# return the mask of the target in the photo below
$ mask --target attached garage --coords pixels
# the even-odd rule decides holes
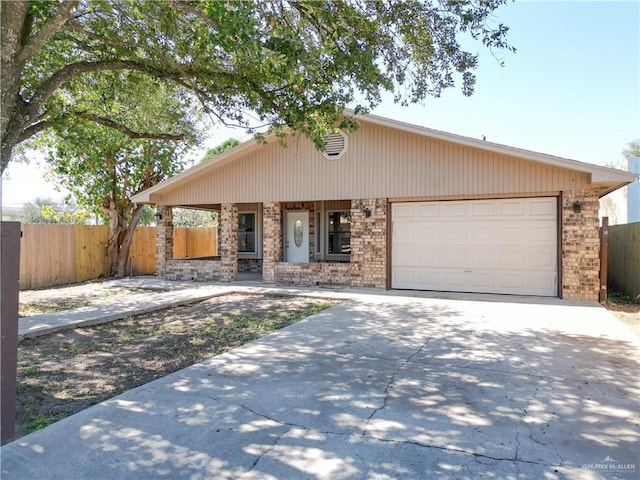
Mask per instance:
[[[392,276],[392,288],[405,289],[549,296],[558,296],[558,209],[556,197],[536,197],[487,200],[406,202],[392,204],[391,270]]]
[[[635,180],[635,174],[444,132],[370,115],[358,115],[359,128],[352,132],[332,132],[322,153],[309,139],[296,135],[289,138],[290,148],[283,148],[276,134],[267,136],[265,143],[250,140],[132,197],[135,203],[156,203],[159,215],[157,246],[158,274],[176,280],[236,281],[240,273],[261,275],[265,283],[513,294],[596,300],[600,293],[600,244],[598,218],[598,198]],[[203,259],[172,259],[173,234],[172,211],[174,207],[204,209],[219,212],[219,257]],[[256,247],[253,253],[241,248],[249,231]],[[293,242],[305,255],[291,255]],[[251,232],[244,220],[252,212]],[[301,233],[296,241],[286,233]]]

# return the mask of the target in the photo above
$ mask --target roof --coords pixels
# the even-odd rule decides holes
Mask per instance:
[[[448,142],[488,152],[516,157],[541,164],[576,171],[590,175],[592,183],[601,185],[600,196],[605,195],[632,182],[637,178],[637,174],[592,164],[523,149],[441,131],[370,114],[356,116],[358,121],[391,128],[437,140]],[[150,197],[186,183],[205,173],[209,173],[242,157],[264,146],[253,138],[233,148],[196,165],[173,177],[131,197],[132,201],[136,203],[154,203]],[[265,139],[266,143],[273,143],[277,140],[274,134]]]

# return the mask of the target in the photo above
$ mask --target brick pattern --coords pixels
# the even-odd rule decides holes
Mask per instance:
[[[222,263],[219,259],[204,260],[202,259],[177,259],[167,261],[164,277],[170,280],[201,281],[212,281],[223,280]]]
[[[258,259],[238,258],[238,272],[262,273],[262,260]]]
[[[562,207],[562,297],[569,299],[598,300],[599,286],[600,254],[600,242],[598,213],[599,203],[598,194],[594,191],[579,191],[563,192]],[[578,200],[582,204],[580,213],[574,212],[573,204]]]
[[[387,260],[386,256],[387,230],[387,199],[353,199],[351,207],[352,224],[351,229],[351,245],[350,274],[352,286],[363,287],[386,288],[386,276]],[[364,214],[367,208],[371,213],[369,217]]]
[[[326,262],[304,263],[292,263],[280,262],[275,265],[274,280],[276,284],[317,286],[321,285],[332,286],[346,286],[350,285],[350,266],[348,262]]]
[[[167,262],[173,258],[173,216],[172,207],[162,207],[158,206],[157,210],[163,217],[157,222],[156,237],[156,275],[161,276],[165,275],[167,266]]]
[[[238,265],[238,208],[237,204],[222,204],[220,215],[220,251],[221,273],[222,273],[221,280],[226,281],[233,281],[237,279]]]
[[[238,259],[237,244],[237,204],[225,204],[221,205],[220,226],[220,260],[172,260],[173,238],[172,212],[170,207],[161,207],[162,220],[158,222],[157,244],[158,274],[171,279],[232,281],[236,279],[238,271],[262,272],[264,282],[271,283],[306,285],[345,285],[363,287],[386,288],[387,199],[354,199],[351,203],[351,262],[317,262],[313,256],[315,249],[315,212],[313,202],[269,202],[263,204],[263,260]],[[562,219],[562,297],[569,299],[597,300],[599,291],[600,247],[597,192],[590,190],[563,192],[561,211]],[[309,263],[282,263],[282,229],[285,210],[308,210],[310,225],[310,250],[312,257]],[[573,205],[575,201],[581,202],[581,213],[574,212]],[[365,214],[365,208],[372,212],[368,218]]]
[[[277,202],[268,202],[263,204],[263,281],[269,283],[275,283],[275,265],[282,260],[282,211],[281,204]]]

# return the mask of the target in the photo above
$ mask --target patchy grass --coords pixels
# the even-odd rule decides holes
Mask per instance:
[[[608,292],[607,299],[608,302],[615,305],[628,306],[636,306],[640,307],[640,298],[634,299],[629,295],[624,293],[616,292]]]
[[[19,303],[19,316],[21,317],[45,314],[52,313],[84,307],[89,305],[90,303],[88,299],[79,300],[69,299],[55,299],[55,300],[35,302],[33,303]]]
[[[113,287],[105,286],[103,282],[89,282],[91,283],[71,286],[66,286],[44,290],[20,291],[19,312],[20,317],[45,314],[108,303],[141,294],[148,294],[150,290],[134,287]]]
[[[18,435],[25,434],[128,390],[219,354],[289,325],[331,306],[336,302],[305,297],[234,294],[210,299],[196,304],[174,308],[90,327],[80,328],[33,339],[25,339],[20,343],[18,355]]]
[[[61,414],[55,415],[48,415],[38,414],[30,421],[24,427],[25,433],[30,433],[37,430],[41,429],[51,424],[56,422],[65,416]]]
[[[634,299],[630,296],[617,292],[608,292],[607,301],[604,305],[612,314],[627,324],[636,335],[640,336],[640,299]]]

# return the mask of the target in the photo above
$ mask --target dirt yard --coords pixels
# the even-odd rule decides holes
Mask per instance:
[[[17,437],[38,429],[113,396],[231,349],[291,324],[331,306],[334,302],[316,298],[273,295],[246,295],[235,294],[215,298],[192,305],[179,307],[91,327],[82,328],[22,341],[18,350]],[[32,299],[21,294],[21,314],[34,314],[41,311],[54,311],[64,308],[75,308],[95,303],[96,295],[83,297],[68,292],[56,300],[42,293],[35,292]],[[123,291],[115,292],[111,289],[110,294],[122,295],[140,293]]]
[[[640,303],[632,301],[630,298],[626,297],[619,298],[614,296],[612,299],[611,295],[604,306],[613,314],[629,326],[633,330],[636,335],[640,336]]]
[[[17,433],[21,436],[118,394],[258,338],[268,333],[284,327],[331,306],[335,302],[317,298],[274,295],[245,295],[236,294],[215,298],[188,306],[179,307],[87,328],[82,328],[22,341],[18,350]],[[149,293],[148,289],[117,286],[98,281],[60,288],[20,293],[20,316],[33,315],[118,301]],[[640,336],[640,304],[613,296],[605,306]]]

